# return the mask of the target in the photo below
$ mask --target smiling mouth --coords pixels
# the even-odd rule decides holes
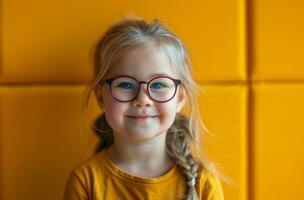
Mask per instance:
[[[129,118],[139,120],[145,120],[158,117],[159,116],[126,116]]]

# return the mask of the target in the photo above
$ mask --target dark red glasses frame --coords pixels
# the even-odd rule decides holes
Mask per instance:
[[[163,103],[170,101],[175,95],[177,90],[178,85],[181,84],[181,80],[172,78],[167,76],[159,76],[155,77],[149,81],[148,82],[144,81],[138,82],[134,77],[126,75],[122,75],[122,76],[115,77],[113,78],[107,79],[103,82],[100,84],[107,83],[109,85],[112,97],[118,101],[121,102],[128,102],[132,101],[137,98],[138,95],[140,91],[140,84],[145,83],[147,84],[146,90],[147,88],[149,98],[156,102]],[[137,82],[139,87],[139,89],[137,93],[133,99],[126,101],[124,101],[120,100],[113,96],[112,92],[112,88],[111,86],[113,81],[118,78],[122,78],[120,77],[126,77],[131,78]],[[154,80],[158,78],[168,78],[172,80],[175,84],[175,89],[174,93],[170,99],[165,101],[159,101],[152,98],[149,92],[149,88],[148,90],[150,83]]]

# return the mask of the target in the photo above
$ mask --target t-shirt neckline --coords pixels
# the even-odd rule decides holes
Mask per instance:
[[[103,150],[99,152],[100,157],[100,161],[104,163],[102,164],[105,164],[108,170],[117,176],[125,180],[140,183],[152,184],[159,183],[165,181],[170,178],[173,174],[175,174],[178,169],[177,168],[177,163],[174,163],[170,169],[164,174],[160,176],[151,178],[135,176],[128,173],[119,167],[110,159],[105,150]]]

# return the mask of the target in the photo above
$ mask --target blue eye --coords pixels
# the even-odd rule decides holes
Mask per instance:
[[[120,83],[117,87],[120,87],[124,89],[134,89],[134,87],[131,83],[125,82]]]
[[[160,82],[154,82],[156,83],[152,83],[150,87],[154,89],[160,89],[166,86]],[[153,86],[154,86],[154,87],[153,88]]]

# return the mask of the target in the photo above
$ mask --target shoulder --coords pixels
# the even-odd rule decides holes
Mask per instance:
[[[198,182],[197,188],[199,192],[200,199],[209,200],[224,200],[224,195],[221,181],[219,177],[213,172],[207,169],[203,168],[200,171],[198,179],[199,179]]]
[[[101,152],[99,152],[86,159],[78,164],[72,169],[72,173],[79,175],[79,176],[84,175],[88,175],[99,170],[102,166],[102,157]]]
[[[90,196],[89,192],[95,179],[100,179],[102,175],[103,167],[100,156],[101,156],[100,153],[97,153],[83,161],[77,165],[72,169],[66,182],[65,189],[64,199],[76,199],[76,197],[81,199],[85,199],[89,197]]]

